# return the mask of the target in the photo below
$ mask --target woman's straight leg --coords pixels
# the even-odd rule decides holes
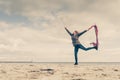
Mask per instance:
[[[74,53],[75,61],[75,65],[79,64],[78,63],[78,48],[79,50],[78,46],[75,46],[74,49]]]

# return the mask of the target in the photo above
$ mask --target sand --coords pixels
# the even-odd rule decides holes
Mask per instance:
[[[108,64],[110,65],[103,64],[99,65],[95,64],[80,64],[76,66],[72,65],[74,64],[70,64],[54,63],[56,64],[52,63],[0,63],[0,80],[120,80],[120,65],[110,64],[112,65]]]

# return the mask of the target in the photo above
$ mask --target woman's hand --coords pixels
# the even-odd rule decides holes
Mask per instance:
[[[88,28],[87,32],[88,31],[93,27],[97,25],[93,25],[89,28]]]
[[[67,30],[69,30],[65,27],[63,27]]]

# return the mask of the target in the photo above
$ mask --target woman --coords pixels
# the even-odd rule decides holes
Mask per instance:
[[[86,51],[88,50],[95,49],[97,50],[97,46],[94,45],[93,47],[89,47],[87,48],[82,45],[79,40],[79,37],[83,34],[85,33],[90,29],[86,30],[85,30],[79,33],[79,32],[75,30],[72,34],[65,26],[65,29],[71,37],[73,46],[74,46],[74,52],[75,60],[75,64],[73,65],[78,65],[78,56],[77,56],[79,48]]]

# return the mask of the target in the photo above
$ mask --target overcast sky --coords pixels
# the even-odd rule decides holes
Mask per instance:
[[[67,33],[64,29],[64,26],[68,26],[66,27],[72,32],[75,30],[82,31],[89,28],[91,25],[95,24],[98,26],[99,32],[99,43],[100,43],[98,51],[94,50],[89,51],[85,51],[79,50],[79,62],[120,62],[120,29],[120,9],[119,11],[120,5],[120,0],[0,0],[0,60],[3,61],[7,60],[8,61],[20,61],[25,60],[29,61],[50,62],[73,62],[74,60],[74,55],[73,51],[74,49],[72,45],[70,36]],[[95,34],[93,29],[88,32],[79,38],[80,42],[86,47],[92,46],[88,43],[96,41],[95,40]]]

